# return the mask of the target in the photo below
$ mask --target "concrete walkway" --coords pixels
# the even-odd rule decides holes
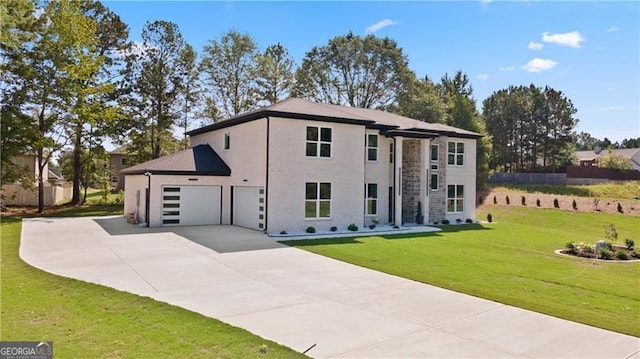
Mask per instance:
[[[112,287],[176,305],[248,330],[301,352],[316,344],[307,354],[317,358],[380,358],[467,357],[640,358],[640,339],[492,302],[370,270],[278,244],[259,232],[228,226],[213,226],[149,229],[127,225],[121,217],[95,218],[46,218],[24,219],[20,255],[27,263],[52,273]]]

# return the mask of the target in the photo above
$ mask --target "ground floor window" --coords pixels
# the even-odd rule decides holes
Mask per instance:
[[[331,218],[331,183],[318,182],[307,182],[305,186],[305,218],[309,219],[320,218]]]
[[[430,189],[434,191],[438,190],[439,186],[439,174],[437,173],[431,173],[430,180]]]
[[[377,215],[378,190],[377,184],[373,183],[368,183],[365,187],[365,205],[366,215]]]
[[[459,213],[464,211],[464,185],[447,185],[447,213]]]

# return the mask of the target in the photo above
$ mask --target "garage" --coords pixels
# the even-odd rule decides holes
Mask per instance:
[[[265,202],[264,187],[256,187],[234,186],[232,191],[233,195],[233,224],[242,227],[258,230],[263,230],[265,221],[264,215],[265,213]]]
[[[166,185],[162,187],[162,225],[212,225],[221,223],[221,198],[222,190],[221,186],[190,186]]]

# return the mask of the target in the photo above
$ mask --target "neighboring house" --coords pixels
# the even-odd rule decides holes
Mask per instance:
[[[335,226],[343,230],[352,223],[361,228],[374,222],[401,224],[416,222],[416,212],[419,201],[426,222],[475,219],[476,140],[482,135],[441,124],[426,123],[382,111],[307,102],[299,99],[288,99],[275,104],[188,132],[193,148],[127,168],[120,172],[126,176],[125,214],[133,213],[140,222],[149,221],[149,226],[215,224],[231,224],[273,233],[300,230],[310,227],[325,231]]]
[[[33,183],[30,184],[30,188],[24,188],[20,183],[2,183],[3,205],[28,206],[38,206],[38,169],[36,156],[27,154],[16,157],[10,160],[20,167],[25,167],[29,173],[33,175]],[[66,182],[60,172],[54,169],[50,169],[47,164],[44,169],[43,173],[44,185],[44,206],[51,206],[62,203],[70,198],[71,192],[71,187],[70,183]]]
[[[110,182],[111,187],[117,190],[124,190],[124,174],[120,172],[124,168],[128,167],[128,160],[127,155],[126,146],[121,146],[108,153],[109,155],[110,167],[112,171]]]
[[[609,155],[609,150],[596,148],[595,150],[589,151],[576,151],[576,156],[581,167],[598,167],[599,161],[601,157]],[[640,171],[640,148],[634,148],[630,149],[612,149],[611,152],[612,155],[627,159],[633,170]]]

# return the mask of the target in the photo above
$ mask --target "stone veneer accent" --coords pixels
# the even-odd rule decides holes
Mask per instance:
[[[421,147],[420,140],[409,140],[405,139],[403,142],[402,167],[402,223],[415,223],[416,209],[417,203],[420,197],[420,192],[421,186],[420,182],[421,170]]]
[[[439,176],[439,188],[436,192],[429,189],[429,215],[428,222],[432,223],[436,221],[440,222],[445,219],[447,206],[446,199],[447,190],[446,181],[446,173],[447,165],[446,161],[447,157],[447,144],[448,138],[444,136],[431,139],[431,144],[435,144],[439,145],[439,155],[438,162],[439,168],[438,172]],[[429,170],[431,165],[436,163],[430,161],[430,154],[429,156]],[[428,173],[431,174],[431,169]]]

